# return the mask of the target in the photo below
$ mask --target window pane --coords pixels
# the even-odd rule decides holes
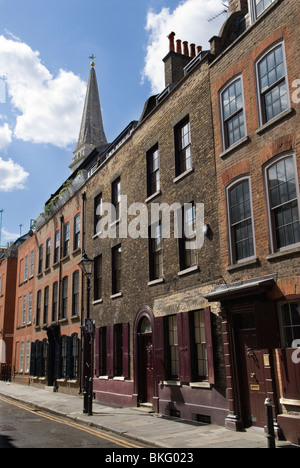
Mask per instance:
[[[247,180],[240,183],[231,189],[229,193],[230,217],[232,240],[232,246],[235,256],[235,260],[237,261],[254,256],[254,242],[253,238],[252,215],[250,196],[250,190],[249,181]]]
[[[258,65],[258,69],[260,85],[260,91],[262,95],[262,100],[264,119],[267,122],[281,113],[289,107],[287,86],[286,81],[284,60],[283,53],[283,46],[281,45],[272,50],[262,59]]]

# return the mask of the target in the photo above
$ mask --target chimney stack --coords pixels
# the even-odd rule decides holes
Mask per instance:
[[[165,83],[166,87],[171,84],[179,82],[184,76],[184,69],[192,59],[196,57],[196,44],[190,44],[190,53],[189,50],[189,45],[187,40],[183,42],[179,39],[176,40],[176,53],[175,50],[175,38],[176,34],[172,32],[168,35],[169,43],[169,53],[163,60],[165,64]],[[197,50],[197,55],[202,51],[202,47],[198,45]]]
[[[229,0],[228,4],[229,6],[229,15],[231,15],[233,13],[240,11],[244,12],[245,14],[248,13],[248,1],[246,0]]]
[[[181,54],[182,54],[182,42],[179,38],[177,41],[176,39],[176,53]]]
[[[196,56],[196,48],[195,44],[190,44],[190,57],[193,58]]]
[[[170,53],[171,51],[175,51],[175,47],[174,42],[175,33],[173,32],[171,32],[168,37],[169,39],[169,49]]]

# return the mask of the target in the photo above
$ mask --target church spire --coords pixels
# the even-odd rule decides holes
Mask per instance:
[[[105,146],[107,142],[106,136],[104,131],[99,96],[96,73],[94,68],[95,64],[94,60],[95,56],[92,56],[91,68],[84,107],[79,137],[74,153],[72,164],[69,167],[73,173],[77,168],[95,147]]]

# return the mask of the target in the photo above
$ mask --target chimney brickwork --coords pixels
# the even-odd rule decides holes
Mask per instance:
[[[163,60],[165,64],[165,84],[166,88],[170,84],[179,82],[184,76],[184,69],[193,58],[202,51],[202,47],[198,45],[196,53],[196,44],[190,44],[190,48],[187,41],[183,41],[179,39],[176,40],[176,46],[175,43],[175,38],[176,34],[172,31],[168,37],[169,41],[169,53]]]
[[[248,12],[248,0],[229,0],[228,5],[229,3],[229,15],[231,15],[233,13],[240,11],[242,11],[246,13]]]

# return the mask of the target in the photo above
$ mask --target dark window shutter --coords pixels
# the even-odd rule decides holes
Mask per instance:
[[[114,373],[114,327],[113,325],[109,325],[108,327],[107,325],[107,376],[113,377]]]
[[[36,363],[36,376],[39,377],[43,377],[43,345],[41,341],[38,341],[36,344],[37,348],[36,349],[36,354],[37,358]]]
[[[283,397],[287,399],[294,400],[300,400],[300,375],[299,368],[300,364],[293,362],[293,356],[296,350],[297,355],[297,349],[287,348],[289,349],[280,349],[278,350],[280,366],[281,376],[281,380],[283,392]]]
[[[30,365],[30,374],[31,376],[35,376],[36,369],[34,368],[36,367],[35,365],[36,361],[35,356],[36,351],[35,346],[35,342],[31,343],[31,348]]]
[[[190,327],[190,319],[189,312],[185,312],[177,314],[178,341],[179,368],[179,378],[180,382],[191,382],[192,380],[191,352]]]
[[[66,378],[69,379],[71,378],[71,373],[72,355],[72,338],[68,336],[67,338],[66,349]]]
[[[61,339],[56,339],[55,342],[55,358],[54,377],[55,379],[59,379],[61,376]]]
[[[122,368],[123,373],[123,377],[128,378],[129,378],[130,374],[130,370],[129,366],[130,362],[129,353],[129,323],[123,323],[122,326],[123,355]]]
[[[155,342],[154,359],[155,357],[156,381],[164,381],[166,373],[165,366],[165,324],[164,317],[158,317],[154,319]]]
[[[211,315],[211,309],[212,308],[208,307],[204,309],[205,330],[206,334],[206,336],[207,356],[208,362],[208,380],[210,384],[215,384],[215,376],[214,363],[213,342],[212,332]]]
[[[95,373],[96,377],[99,377],[100,375],[100,335],[101,329],[99,328],[97,328],[95,332]]]

